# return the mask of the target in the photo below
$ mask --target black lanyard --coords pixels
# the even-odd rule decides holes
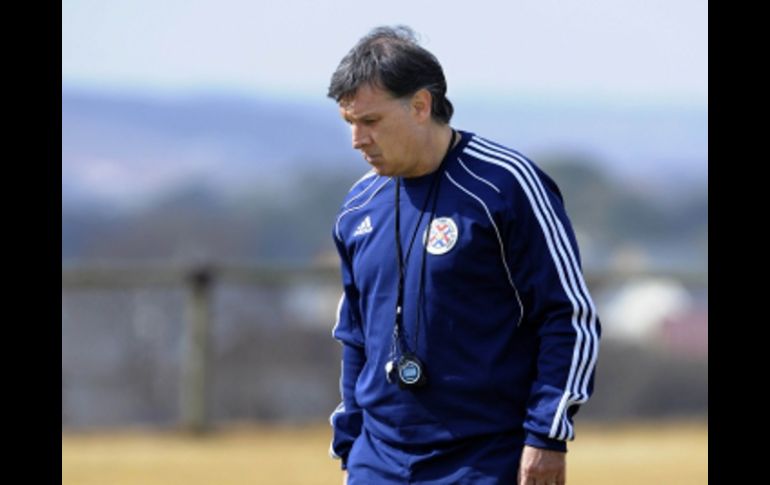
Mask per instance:
[[[428,223],[428,229],[434,216],[437,203],[442,169],[454,142],[456,133],[453,128],[446,152],[436,171],[426,196],[411,238],[405,259],[403,256],[400,233],[400,177],[396,178],[395,199],[395,231],[398,277],[398,287],[391,359],[395,356],[399,342],[399,335],[405,335],[403,327],[403,307],[405,272],[406,264],[428,203],[435,187],[436,189],[431,210],[431,216]],[[423,244],[421,259],[419,290],[416,318],[415,335],[413,341],[415,351],[417,346],[420,326],[420,309],[424,296],[425,255],[427,246],[427,239]],[[410,347],[404,342],[408,352]]]

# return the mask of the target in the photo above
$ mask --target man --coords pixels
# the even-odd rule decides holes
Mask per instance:
[[[454,130],[449,124],[453,111],[441,66],[433,55],[418,45],[410,29],[375,28],[344,57],[332,78],[328,95],[339,103],[341,115],[351,128],[353,145],[373,168],[352,186],[337,216],[332,234],[340,256],[344,290],[333,334],[343,345],[341,385],[342,401],[330,418],[334,430],[330,453],[341,460],[349,484],[565,484],[565,442],[574,438],[572,418],[591,393],[601,327],[581,273],[577,244],[556,184],[524,155],[469,132]]]

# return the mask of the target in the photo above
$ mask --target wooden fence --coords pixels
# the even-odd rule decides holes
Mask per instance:
[[[183,428],[195,433],[207,432],[210,423],[207,402],[209,390],[210,360],[210,333],[212,317],[212,289],[221,282],[272,287],[311,282],[335,283],[339,281],[339,272],[337,266],[321,265],[302,267],[291,267],[284,265],[210,264],[182,265],[123,264],[91,265],[62,265],[62,289],[95,288],[142,288],[156,286],[185,287],[187,295],[185,313],[185,350],[182,365],[180,393],[180,415]],[[707,285],[707,274],[692,272],[651,271],[646,273],[591,272],[586,274],[587,285],[593,290],[606,285],[617,284],[631,277],[652,276],[663,276],[672,277],[686,284]]]

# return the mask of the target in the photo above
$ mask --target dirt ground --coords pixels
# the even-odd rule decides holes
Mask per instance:
[[[312,426],[288,427],[245,425],[223,427],[203,438],[194,438],[179,432],[146,430],[62,432],[62,485],[204,485],[247,485],[262,484],[287,485],[340,484],[342,475],[337,461],[329,458],[330,427],[326,423]],[[631,485],[652,484],[699,485],[708,483],[708,430],[705,422],[647,423],[602,425],[577,422],[575,442],[569,443],[567,484],[572,485]]]

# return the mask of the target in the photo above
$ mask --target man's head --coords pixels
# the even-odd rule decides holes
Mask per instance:
[[[375,29],[357,43],[343,59],[332,77],[328,95],[339,103],[341,115],[351,126],[353,147],[361,152],[378,174],[388,176],[399,175],[409,177],[425,174],[437,164],[446,145],[437,134],[441,132],[449,133],[448,123],[454,109],[445,96],[446,84],[441,66],[433,55],[417,45],[412,31],[405,27],[393,28],[380,27]]]
[[[395,98],[405,98],[424,88],[431,94],[431,115],[434,120],[448,125],[453,113],[453,106],[446,96],[446,82],[442,68],[435,56],[418,45],[413,31],[405,26],[393,27],[377,27],[359,41],[342,60],[333,75],[328,91],[328,96],[338,102],[354,95],[361,86],[368,85],[385,90]]]

